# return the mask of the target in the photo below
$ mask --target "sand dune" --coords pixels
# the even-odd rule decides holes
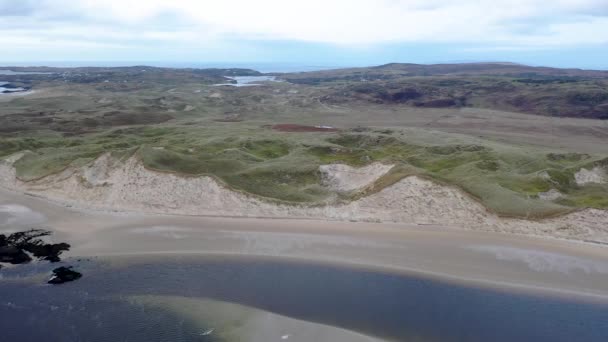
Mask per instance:
[[[121,163],[106,154],[84,167],[67,169],[62,172],[33,181],[24,182],[19,180],[12,165],[18,158],[13,156],[0,164],[0,186],[10,190],[33,194],[68,205],[88,209],[188,215],[282,218],[305,218],[332,220],[380,222],[397,222],[415,224],[431,224],[462,229],[538,235],[608,243],[608,211],[587,209],[556,218],[537,221],[498,217],[457,188],[440,185],[428,180],[413,176],[405,178],[395,184],[369,196],[347,203],[334,203],[318,206],[278,204],[227,188],[211,177],[184,177],[174,174],[157,172],[146,169],[138,159],[133,157]],[[349,173],[342,170],[333,170],[333,182],[343,188],[357,188],[379,177],[388,166],[379,167],[373,166],[368,174],[362,175],[366,169],[360,169],[352,180],[348,180]]]

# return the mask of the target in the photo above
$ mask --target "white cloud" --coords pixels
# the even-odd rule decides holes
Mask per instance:
[[[513,46],[554,46],[608,43],[608,0],[332,0],[291,1],[287,0],[145,0],[46,0],[28,1],[0,0],[0,37],[13,34],[19,29],[19,37],[24,40],[69,40],[86,42],[93,40],[112,41],[117,44],[133,40],[180,41],[202,44],[231,37],[241,39],[293,40],[350,45],[366,45],[393,42],[480,43]]]

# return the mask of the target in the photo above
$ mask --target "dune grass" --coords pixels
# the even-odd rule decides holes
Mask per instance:
[[[606,159],[586,154],[567,153],[563,154],[519,147],[475,143],[467,144],[443,143],[431,144],[409,139],[390,130],[332,133],[282,133],[258,126],[240,125],[227,127],[219,125],[207,128],[172,125],[137,126],[108,130],[83,136],[67,137],[51,134],[37,134],[36,139],[26,135],[4,139],[0,145],[0,155],[5,156],[18,151],[29,150],[15,165],[19,177],[24,180],[30,180],[61,171],[70,165],[87,163],[105,152],[111,151],[118,157],[127,157],[136,152],[147,168],[161,171],[174,172],[184,175],[211,175],[237,190],[280,201],[315,204],[338,197],[347,200],[351,200],[390,185],[409,175],[416,174],[459,187],[473,196],[490,209],[502,215],[520,217],[545,217],[584,207],[608,208],[608,188],[605,184],[578,186],[574,181],[574,174],[582,167],[604,166]],[[318,168],[320,164],[343,163],[353,166],[363,166],[373,162],[391,163],[398,166],[364,193],[335,194],[322,186]],[[537,193],[557,189],[564,197],[554,201],[540,200]]]

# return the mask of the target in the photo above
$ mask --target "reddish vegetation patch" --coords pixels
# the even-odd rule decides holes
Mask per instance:
[[[272,129],[285,132],[335,132],[339,130],[335,128],[328,126],[310,126],[294,124],[279,124],[272,126]]]
[[[456,106],[457,104],[455,100],[453,99],[447,98],[444,98],[440,99],[434,99],[423,102],[417,102],[413,104],[418,107],[423,107],[440,108]]]
[[[216,119],[213,121],[220,122],[240,122],[244,121],[243,119],[235,118],[227,118],[223,119]]]

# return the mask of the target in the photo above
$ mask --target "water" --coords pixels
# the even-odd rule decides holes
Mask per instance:
[[[20,92],[26,91],[26,89],[24,88],[19,87],[13,88],[6,88],[1,85],[4,85],[8,83],[6,83],[0,82],[0,95],[9,93]]]
[[[0,81],[0,95],[5,94],[17,92],[22,92],[27,90],[25,88],[17,87],[13,88],[13,87],[8,88],[4,87],[3,86],[9,83],[7,82]]]
[[[40,284],[41,280],[25,284],[9,280],[0,281],[0,328],[4,341],[27,341],[34,340],[57,341],[211,341],[198,333],[209,328],[209,317],[193,314],[187,308],[187,300],[211,299],[215,301],[237,303],[253,308],[310,322],[316,322],[394,341],[416,340],[424,341],[605,341],[608,334],[608,304],[585,302],[554,297],[520,294],[455,285],[424,278],[310,263],[290,262],[267,258],[176,256],[165,256],[154,259],[141,259],[136,263],[116,263],[112,266],[87,262],[79,266],[86,276],[77,282],[55,287]],[[134,297],[141,298],[171,298],[177,296],[187,298],[173,303],[167,299],[158,301],[159,305],[145,306],[126,299]],[[40,266],[2,271],[7,279],[18,274],[40,272]]]
[[[20,71],[4,70],[0,70],[0,75],[28,75],[47,74],[53,74],[49,72],[24,72]]]
[[[224,77],[236,81],[236,83],[229,83],[215,84],[215,86],[231,86],[240,87],[253,86],[257,86],[262,85],[259,82],[277,81],[275,76],[237,76],[233,77]]]
[[[53,74],[49,72],[27,72],[8,70],[4,69],[4,70],[0,69],[0,75],[30,75],[49,74]],[[19,87],[13,88],[8,88],[2,86],[8,84],[8,82],[0,81],[0,95],[27,91],[27,89]]]
[[[7,94],[27,91],[27,89],[20,87],[12,87],[8,88],[6,87],[2,87],[7,84],[8,84],[8,82],[2,81],[0,81],[0,96]],[[3,69],[0,69],[0,75],[30,75],[47,74],[51,74],[53,73],[45,72],[29,72],[15,71]]]

